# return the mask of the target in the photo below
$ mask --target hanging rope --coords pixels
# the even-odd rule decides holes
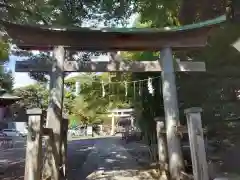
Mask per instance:
[[[144,79],[132,81],[123,81],[111,82],[110,78],[109,81],[104,81],[106,82],[102,81],[100,82],[103,82],[105,84],[110,84],[108,83],[115,84],[120,84],[125,82],[129,84],[133,83],[136,82],[134,83],[143,82],[147,82],[148,81],[148,77],[147,79]],[[151,77],[152,80],[157,79],[162,77],[160,76],[156,76],[158,77]],[[94,81],[90,81],[93,83],[99,83],[100,80],[96,80]]]
[[[125,95],[127,98],[128,92],[128,85],[126,81],[124,82],[125,90]]]
[[[136,90],[136,82],[134,80],[133,85],[134,91],[133,89],[134,93],[134,101],[136,98],[136,92],[135,94]]]
[[[110,86],[109,87],[109,101],[111,101],[113,97],[111,97],[116,95],[115,93],[119,94],[120,89],[117,88],[116,93],[115,91],[115,87],[114,89],[113,85],[122,84],[124,83],[125,95],[126,99],[128,95],[128,90],[129,84],[133,83],[133,97],[135,101],[136,99],[136,94],[137,92],[140,97],[142,94],[142,89],[145,81],[146,83],[147,81],[148,90],[151,95],[154,96],[154,92],[155,90],[153,86],[153,80],[156,79],[161,78],[161,76],[156,76],[158,77],[148,77],[147,79],[143,79],[134,81],[123,81],[113,82],[111,81],[111,77],[109,77],[108,82],[104,82],[103,80],[100,80],[100,82],[96,80],[95,81],[91,81],[91,83],[99,83],[99,84],[101,88],[102,93],[102,97],[105,97],[107,92],[105,88],[106,85]],[[161,89],[161,85],[160,83],[160,87]]]
[[[142,86],[141,88],[142,81],[141,80],[139,83],[139,88],[138,91],[140,97],[141,95]]]
[[[106,93],[105,91],[104,82],[102,80],[102,97],[105,97]]]
[[[149,77],[148,80],[148,90],[150,94],[154,95],[154,90],[152,82],[152,78]]]

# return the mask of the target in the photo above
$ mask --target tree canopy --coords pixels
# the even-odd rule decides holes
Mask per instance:
[[[6,71],[4,66],[7,61],[8,61],[9,49],[9,45],[6,41],[2,39],[1,35],[1,31],[0,34],[0,88],[2,88],[8,90],[12,90],[13,85],[13,81],[12,74],[10,71]]]
[[[39,83],[37,84],[35,84],[24,87],[18,88],[14,90],[14,94],[22,98],[23,99],[16,103],[18,103],[19,107],[26,109],[35,108],[40,108],[44,110],[46,110],[48,106],[48,91],[45,86]]]
[[[0,62],[3,62],[7,60],[8,58],[9,47],[8,43],[7,43],[2,40],[0,40]]]
[[[84,124],[90,123],[94,123],[100,120],[104,121],[108,121],[107,115],[109,110],[115,108],[124,108],[129,107],[129,103],[126,99],[124,89],[124,83],[119,79],[122,83],[116,83],[116,76],[110,78],[109,74],[105,73],[99,75],[87,73],[73,78],[68,79],[65,83],[68,90],[66,91],[69,98],[65,98],[66,102],[65,108],[71,106],[71,110],[70,114],[80,121]],[[80,94],[76,96],[74,95],[75,89],[75,83],[76,81],[80,82]],[[131,94],[129,94],[129,99],[131,99]]]
[[[126,108],[130,106],[128,101],[131,101],[132,95],[129,88],[129,93],[128,97],[125,96],[124,83],[114,82],[114,77],[110,78],[112,83],[109,82],[109,76],[106,72],[100,75],[92,74],[88,74],[84,74],[71,78],[70,78],[65,81],[64,96],[64,109],[63,107],[64,114],[68,115],[70,119],[75,121],[75,123],[85,124],[89,124],[96,123],[100,121],[106,122],[110,119],[106,116],[108,115],[108,110],[115,108]],[[48,106],[48,102],[49,92],[47,88],[46,89],[46,84],[36,83],[36,84],[24,87],[19,88],[14,90],[14,94],[23,98],[19,101],[17,106],[25,109],[37,107],[46,110]],[[79,94],[75,94],[75,84],[77,81],[81,83],[81,88]],[[102,81],[104,81],[104,91],[105,95],[103,97]]]
[[[103,1],[95,0],[91,1],[85,0],[69,0],[63,1],[59,0],[37,1],[22,0],[22,1],[9,0],[2,3],[0,3],[2,17],[11,21],[33,23],[75,26],[82,26],[84,22],[88,22],[89,27],[101,24],[111,26],[115,26],[120,24],[124,25],[131,14],[137,13],[141,14],[143,18],[142,21],[152,21],[154,26],[160,27],[163,26],[186,24],[192,23],[200,20],[204,20],[215,17],[224,13],[228,2],[228,0],[201,0],[203,1],[195,0],[190,1],[188,0],[130,0],[126,1],[108,0],[101,0]]]
[[[227,2],[227,0],[220,1],[216,0],[204,0],[199,3],[199,0],[191,0],[193,1],[185,0],[180,1],[178,0],[136,0],[123,1],[111,0],[101,0],[103,1],[95,0],[91,1],[85,0],[69,0],[63,1],[59,0],[39,1],[22,0],[22,1],[9,0],[0,3],[0,12],[3,18],[12,22],[36,24],[61,25],[70,27],[91,26],[126,26],[130,16],[137,13],[141,16],[137,21],[146,25],[144,26],[153,27],[176,26],[184,24],[190,24],[195,22],[213,18],[224,13]],[[46,81],[45,73],[30,73],[31,77],[37,80]],[[78,56],[79,61],[83,60],[85,56],[89,58],[89,53],[82,53],[84,56]],[[76,52],[69,52],[70,57],[71,59]],[[14,53],[20,54],[18,50]],[[33,59],[36,57],[32,56],[30,57]]]
[[[97,0],[92,1],[84,0],[74,0],[76,1],[69,0],[63,1],[59,0],[39,1],[32,1],[26,0],[20,1],[11,0],[1,3],[0,6],[2,9],[1,13],[4,15],[3,17],[9,20],[17,22],[38,23],[43,24],[56,25],[81,26],[83,22],[89,21],[90,24],[93,25],[99,21],[114,25],[114,23],[124,23],[126,16],[127,18],[132,11],[133,7],[133,1],[129,1],[105,0],[101,1]]]
[[[213,18],[225,13],[228,0],[218,1],[220,0],[191,0],[193,1],[185,0],[180,1],[178,0],[134,0],[124,1],[106,0],[100,1],[96,0],[92,1],[83,0],[67,1],[54,0],[44,1],[33,1],[25,0],[21,1],[9,0],[4,3],[0,3],[0,12],[3,18],[13,22],[23,23],[38,24],[60,25],[71,26],[125,26],[129,18],[133,14],[138,13],[139,17],[136,21],[134,26],[139,27],[152,27],[179,26],[185,24],[189,24]],[[216,71],[220,67],[227,65],[231,66],[231,67],[239,65],[239,54],[231,45],[239,36],[239,27],[230,23],[226,23],[217,30],[208,42],[206,48],[195,51],[187,51],[174,55],[185,61],[189,57],[194,60],[205,61],[209,70]],[[158,58],[159,54],[150,52],[124,52],[121,56],[128,57],[132,60],[141,60],[145,59],[152,60]],[[32,74],[35,79],[46,81],[44,73]],[[70,102],[64,105],[69,106],[75,100],[71,93],[67,92],[68,100]],[[78,57],[81,60],[86,60],[86,53],[81,53],[84,55]],[[223,72],[229,74],[233,73],[232,68],[225,68],[228,72]],[[94,97],[98,92],[91,92],[92,94],[88,97]],[[135,74],[134,76],[129,79],[141,78],[139,74],[138,78]],[[68,52],[70,56],[71,56],[77,52]],[[93,83],[91,86],[86,85],[86,89],[94,86]],[[145,77],[152,75],[146,73]],[[192,85],[191,88],[194,89]]]

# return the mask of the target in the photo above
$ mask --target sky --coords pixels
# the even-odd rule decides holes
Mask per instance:
[[[25,73],[15,72],[15,62],[19,60],[21,60],[22,59],[16,56],[11,55],[9,58],[9,61],[7,65],[7,68],[13,72],[14,84],[14,88],[17,88],[27,86],[35,83],[37,81],[35,81],[29,77],[28,73]],[[129,18],[129,20],[128,27],[132,27],[135,20],[137,18],[137,14],[135,14]],[[100,56],[98,59],[94,59],[94,61],[106,61],[107,59],[107,57],[105,56]],[[78,75],[80,73],[72,73],[68,76],[71,77]]]
[[[10,56],[9,59],[9,61],[7,65],[7,68],[13,72],[14,84],[14,88],[18,88],[30,85],[35,83],[36,81],[30,78],[28,74],[28,73],[19,72],[15,72],[15,65],[16,61],[18,61],[22,59],[16,56]],[[97,58],[92,59],[92,61],[108,61],[108,56],[106,56],[102,55]],[[79,74],[77,71],[76,73],[72,73],[67,76],[66,78],[74,77],[75,76]]]
[[[20,60],[20,58],[16,56],[10,56],[9,58],[9,62],[7,66],[7,68],[13,72],[14,84],[14,88],[17,88],[26,86],[34,83],[35,81],[30,78],[28,74],[29,73],[21,73],[17,72],[16,74],[15,69],[15,62],[18,60]]]

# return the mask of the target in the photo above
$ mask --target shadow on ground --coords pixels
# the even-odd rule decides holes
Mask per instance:
[[[96,149],[92,151],[87,161],[87,165],[83,167],[79,173],[81,176],[81,180],[99,180],[97,179],[107,180],[130,179],[153,179],[157,178],[159,172],[151,172],[151,170],[156,169],[157,165],[150,166],[150,162],[149,158],[148,149],[146,145],[139,143],[132,143],[124,145],[120,139],[121,138],[110,138],[97,142],[100,143],[96,145]],[[135,158],[133,155],[135,151]]]
[[[110,180],[114,180],[121,179],[123,176],[125,180],[130,179],[155,179],[152,174],[151,178],[146,172],[146,170],[155,169],[156,165],[150,167],[148,159],[147,147],[140,143],[132,143],[124,145],[119,138],[103,138],[75,140],[68,143],[68,180],[91,180],[95,179]],[[0,176],[1,180],[24,180],[24,167],[25,149],[19,152],[21,150],[17,149],[11,153],[15,153],[21,161],[16,162],[12,161],[3,172]]]

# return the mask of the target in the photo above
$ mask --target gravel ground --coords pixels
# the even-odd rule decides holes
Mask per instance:
[[[15,140],[14,147],[9,149],[1,149],[0,152],[0,179],[3,180],[22,180],[23,178],[24,167],[25,157],[25,138],[18,138],[16,139]]]

